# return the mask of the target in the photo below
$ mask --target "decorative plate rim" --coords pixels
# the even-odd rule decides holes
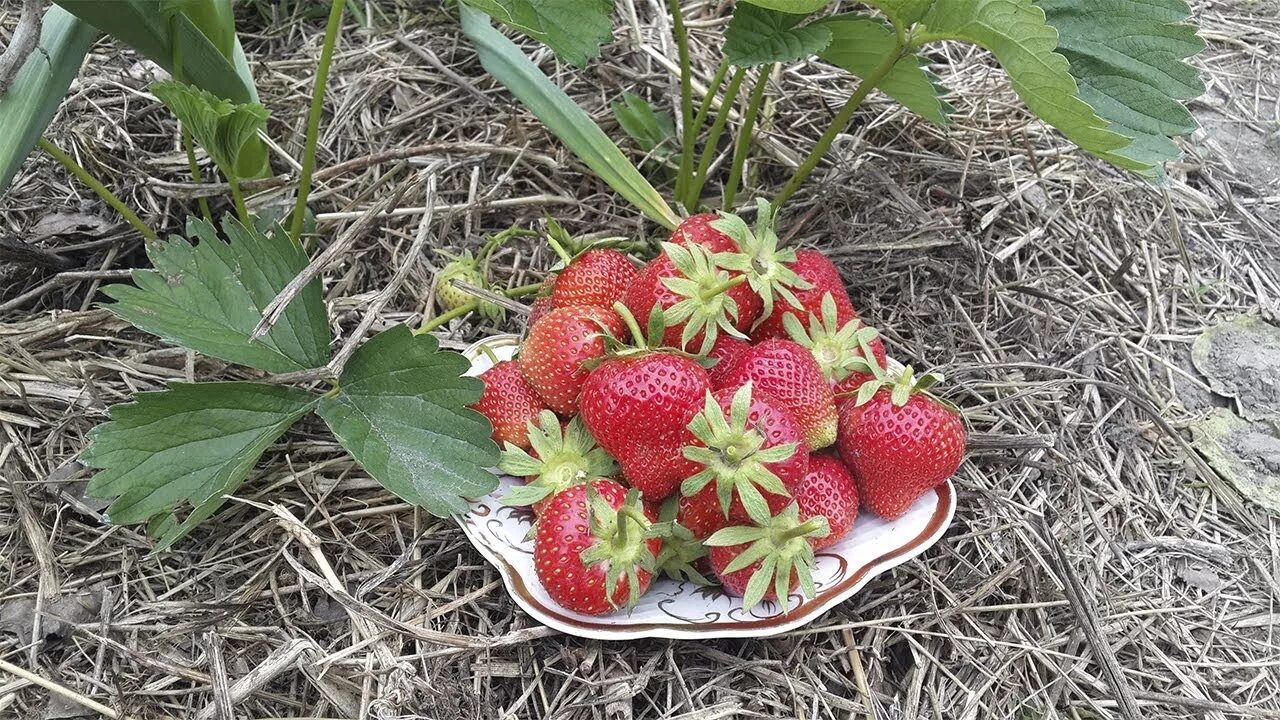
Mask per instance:
[[[920,555],[944,535],[954,517],[956,492],[949,481],[935,489],[937,501],[932,515],[921,532],[909,540],[849,570],[844,578],[835,585],[825,589],[790,613],[765,618],[708,624],[660,623],[612,624],[593,622],[593,618],[546,605],[530,593],[518,571],[483,539],[474,525],[476,502],[469,503],[472,510],[457,520],[469,541],[498,571],[509,594],[526,613],[543,624],[570,635],[592,639],[611,640],[650,638],[682,639],[767,637],[796,629],[814,620],[835,606],[853,596],[875,577]],[[481,346],[500,347],[519,343],[519,337],[514,335],[497,335],[475,343],[462,352],[470,359]]]

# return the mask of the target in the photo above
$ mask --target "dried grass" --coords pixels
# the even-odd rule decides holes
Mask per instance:
[[[789,216],[788,232],[835,255],[865,317],[884,330],[896,358],[944,371],[975,432],[975,450],[960,472],[957,522],[940,544],[802,630],[764,641],[598,643],[554,634],[523,615],[454,525],[416,512],[366,478],[318,425],[302,426],[272,450],[235,501],[169,554],[155,558],[137,529],[102,525],[75,457],[107,406],[173,379],[242,377],[245,372],[159,344],[92,307],[98,285],[144,263],[139,239],[45,158],[33,159],[5,200],[0,230],[34,247],[37,259],[5,257],[0,276],[0,660],[30,675],[0,674],[0,718],[80,718],[90,697],[112,718],[560,718],[1280,718],[1280,644],[1275,637],[1280,551],[1276,522],[1240,500],[1186,451],[1185,426],[1216,402],[1188,362],[1189,344],[1205,325],[1239,312],[1276,312],[1280,288],[1280,160],[1275,149],[1280,23],[1264,4],[1203,1],[1196,6],[1211,47],[1200,59],[1212,91],[1194,107],[1207,123],[1164,190],[1145,187],[1074,151],[1019,109],[1000,77],[976,51],[946,47],[943,81],[959,91],[957,126],[942,131],[880,101],[870,104]],[[436,166],[439,194],[429,245],[477,248],[483,234],[553,214],[575,232],[655,236],[486,77],[442,11],[379,4],[373,30],[348,25],[336,61],[319,159],[320,246],[428,164]],[[154,224],[174,232],[205,188],[189,184],[171,117],[145,93],[146,66],[110,45],[99,45],[51,134]],[[409,210],[357,238],[325,273],[327,300],[343,334],[355,327],[398,269],[405,278],[373,325],[420,321],[438,258],[410,253],[423,210]],[[621,86],[663,102],[675,95],[659,4],[625,0],[616,44],[587,71],[556,75],[600,119]],[[297,153],[322,21],[246,14],[247,44],[273,118],[270,134],[290,153]],[[756,188],[777,186],[791,149],[816,136],[849,83],[825,68],[788,69],[750,176]],[[529,243],[503,252],[494,265],[512,287],[537,280],[550,257]],[[720,3],[690,3],[700,71],[709,74]],[[515,314],[503,328],[455,322],[449,337],[458,342],[523,323]],[[258,204],[288,201],[287,187],[267,182]],[[105,217],[85,232],[57,212]],[[30,233],[42,219],[63,232],[39,239]],[[400,206],[426,206],[421,190]]]

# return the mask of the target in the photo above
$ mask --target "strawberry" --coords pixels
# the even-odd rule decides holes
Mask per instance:
[[[468,251],[464,251],[461,255],[447,263],[436,275],[434,288],[436,300],[444,311],[456,310],[474,302],[476,297],[454,285],[453,281],[458,280],[483,289],[488,289],[488,284],[481,269],[481,263]],[[501,320],[505,314],[504,308],[489,301],[482,301],[477,308],[485,318],[495,321]]]
[[[681,484],[681,494],[705,505],[707,490],[711,491],[724,518],[736,523],[763,522],[790,502],[789,486],[801,480],[808,470],[808,449],[799,426],[785,410],[765,394],[753,391],[752,383],[748,382],[735,390],[723,390],[707,395],[704,409],[688,426],[698,442],[685,448],[682,454],[699,465],[699,470]]]
[[[612,249],[599,248],[589,250],[574,258],[559,275],[553,291],[553,303],[556,308],[576,306],[591,306],[611,308],[614,303],[620,300],[637,273],[636,268],[624,254]]]
[[[788,338],[783,319],[786,315],[794,314],[804,323],[810,314],[821,316],[821,303],[824,296],[830,293],[836,305],[837,315],[836,327],[843,327],[858,316],[837,269],[831,261],[819,251],[811,249],[796,250],[796,260],[790,264],[790,269],[811,286],[806,289],[797,289],[794,294],[799,303],[798,307],[782,303],[776,304],[772,312],[761,320],[751,334],[755,340]]]
[[[553,294],[557,276],[552,274],[544,280],[532,304],[526,325],[530,328],[542,317],[555,308]]]
[[[779,600],[785,613],[789,610],[789,593],[801,587],[806,597],[812,598],[817,592],[811,574],[816,565],[812,543],[829,534],[825,520],[820,516],[800,522],[797,505],[793,503],[762,525],[728,527],[719,531],[706,540],[712,569],[728,595],[742,597],[743,607],[749,610],[764,599]]]
[[[510,444],[501,453],[498,467],[503,473],[527,478],[526,484],[508,491],[501,499],[502,504],[517,506],[531,505],[536,515],[540,515],[551,496],[571,486],[596,478],[612,477],[618,470],[612,458],[599,447],[587,431],[581,417],[575,417],[562,427],[557,417],[548,409],[538,415],[538,424],[530,420],[527,431],[532,453]]]
[[[616,458],[626,478],[650,502],[660,501],[673,493],[682,480],[697,472],[697,466],[682,456],[681,449],[695,440],[687,425],[699,411],[711,386],[706,371],[693,360],[676,354],[649,352],[607,359],[592,371],[582,389],[581,412],[587,428],[605,450]]]
[[[535,390],[522,376],[516,363],[509,360],[497,363],[479,376],[485,386],[481,398],[470,407],[484,415],[493,426],[492,439],[500,445],[507,444],[525,448],[529,447],[528,426],[546,406]]]
[[[808,331],[797,317],[789,314],[784,317],[784,324],[791,339],[808,348],[816,360],[823,375],[837,394],[854,392],[865,381],[879,375],[886,365],[886,353],[878,332],[856,318],[838,327],[838,312],[833,297],[828,294],[823,297],[820,317],[810,314]],[[837,396],[837,404],[843,399]]]
[[[810,449],[815,450],[831,445],[836,439],[837,421],[833,390],[822,374],[821,370],[810,351],[797,343],[786,340],[767,340],[748,349],[723,382],[721,388],[738,388],[748,382],[753,382],[757,391],[769,395],[783,408],[789,411],[802,430]]]
[[[690,530],[693,536],[699,540],[703,540],[728,524],[728,519],[719,504],[714,483],[708,483],[701,491],[691,495],[680,495],[678,498],[676,522]]]
[[[683,246],[672,243],[663,243],[664,253],[644,266],[628,288],[622,301],[636,318],[648,318],[655,306],[665,311],[666,332],[663,343],[668,346],[703,353],[708,352],[722,332],[744,338],[741,328],[748,327],[760,314],[760,301],[741,275],[734,277],[716,265],[718,255],[713,255],[700,245]]]
[[[819,550],[833,545],[847,535],[856,520],[859,504],[858,489],[853,475],[840,459],[832,454],[812,454],[809,459],[809,472],[798,482],[793,484],[790,489],[798,507],[800,520],[805,521],[813,517],[823,516],[827,521],[829,532],[825,537],[811,539],[812,548]]]
[[[706,213],[691,216],[683,220],[675,229],[670,238],[670,242],[687,247],[698,245],[703,247],[712,253],[736,253],[741,251],[739,245],[730,236],[713,226],[722,217],[716,213]]]
[[[840,455],[855,475],[862,503],[882,518],[891,520],[902,516],[919,497],[947,480],[959,466],[965,452],[966,430],[958,411],[923,391],[941,378],[928,374],[915,381],[909,366],[895,382],[877,379],[862,385],[855,400],[843,403],[840,413]]]
[[[707,370],[713,386],[718,387],[736,365],[741,358],[750,347],[750,343],[730,335],[720,335],[706,356],[718,361]]]
[[[639,501],[638,494],[611,480],[598,479],[569,487],[551,497],[537,524],[534,542],[534,563],[536,576],[554,602],[571,611],[588,615],[604,614],[623,606],[634,607],[639,598],[648,588],[656,569],[656,557],[662,541],[653,530],[656,515]]]
[[[518,362],[521,372],[551,409],[565,416],[577,413],[579,394],[588,374],[584,365],[587,361],[603,356],[605,349],[604,332],[616,335],[623,331],[624,324],[614,311],[604,308],[581,306],[555,309],[540,319],[532,328],[520,352]]]
[[[775,306],[794,309],[802,308],[801,302],[793,292],[810,290],[814,286],[792,268],[798,258],[796,251],[778,248],[780,240],[776,232],[774,210],[769,202],[761,198],[757,200],[757,222],[754,231],[737,215],[722,213],[720,219],[711,223],[711,227],[725,233],[742,249],[740,253],[727,255],[717,261],[721,267],[742,272],[747,278],[748,285],[761,300],[761,319],[772,317],[776,311]]]

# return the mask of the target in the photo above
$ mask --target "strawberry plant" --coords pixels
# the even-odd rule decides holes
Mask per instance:
[[[1117,0],[868,0],[860,11],[828,0],[740,0],[724,30],[721,61],[710,76],[705,97],[695,99],[687,29],[679,1],[668,1],[679,64],[681,93],[674,115],[679,119],[679,146],[661,157],[680,166],[670,196],[676,206],[693,213],[702,205],[712,160],[734,104],[745,101],[727,178],[723,180],[720,207],[733,208],[773,67],[817,58],[859,79],[827,128],[773,199],[778,210],[800,189],[868,96],[877,90],[931,122],[946,125],[953,110],[928,53],[937,43],[956,42],[977,45],[991,53],[1028,109],[1080,147],[1118,167],[1159,181],[1163,163],[1180,155],[1174,139],[1197,128],[1184,102],[1205,92],[1196,72],[1185,60],[1202,49],[1203,42],[1185,21],[1190,12],[1185,0],[1136,3]],[[485,70],[506,87],[597,175],[648,217],[670,229],[680,221],[669,203],[602,130],[505,36],[492,28],[485,14],[546,44],[563,62],[584,67],[610,38],[611,0],[571,3],[542,0],[463,0],[460,9],[463,32],[474,42]],[[664,133],[663,113],[629,95],[614,109],[620,124],[650,156],[675,141]],[[698,139],[711,120],[700,152]]]

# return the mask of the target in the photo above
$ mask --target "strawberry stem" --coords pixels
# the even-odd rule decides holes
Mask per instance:
[[[743,283],[747,279],[745,275],[739,275],[705,289],[700,292],[700,298],[704,301],[708,301]]]
[[[780,544],[787,541],[795,538],[807,536],[818,531],[821,528],[822,524],[817,517],[812,517],[805,522],[797,526],[779,532],[778,536]]]
[[[630,311],[622,302],[618,301],[613,304],[612,309],[619,315],[630,332],[634,343],[641,345],[645,343],[646,338],[635,317]]]

